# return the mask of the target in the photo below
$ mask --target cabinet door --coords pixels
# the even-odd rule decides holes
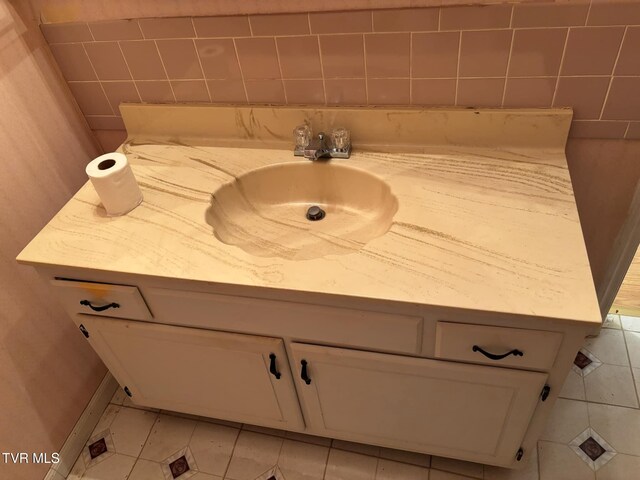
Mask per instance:
[[[512,464],[538,401],[547,376],[543,373],[525,371],[325,347],[294,343],[292,347],[295,363],[299,369],[296,375],[299,392],[308,426],[319,434],[490,464],[507,466]],[[306,362],[306,382],[302,377],[302,361]]]
[[[301,414],[282,340],[273,338],[222,332],[89,316],[77,317],[89,333],[88,340],[121,385],[129,388],[134,403],[169,410],[242,422],[279,427],[303,427]],[[270,372],[271,360],[270,355],[275,355],[275,367],[279,377]]]

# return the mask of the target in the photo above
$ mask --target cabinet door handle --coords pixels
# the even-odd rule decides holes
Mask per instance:
[[[92,303],[88,300],[82,300],[81,299],[80,304],[84,306],[89,306],[93,311],[100,312],[104,311],[110,308],[118,308],[121,306],[117,303],[112,303],[98,307],[91,304]]]
[[[269,370],[270,372],[276,379],[280,379],[281,375],[281,373],[277,371],[276,362],[276,356],[274,353],[270,353],[269,357],[270,359],[270,366]]]
[[[480,346],[474,345],[472,349],[474,353],[475,352],[479,352],[488,358],[494,360],[501,360],[510,355],[519,356],[523,356],[523,352],[517,349],[514,349],[506,353],[499,355],[490,353],[484,350]]]
[[[301,377],[308,386],[311,382],[311,380],[309,377],[307,373],[307,361],[305,360],[301,360],[301,367],[302,365],[301,372]]]

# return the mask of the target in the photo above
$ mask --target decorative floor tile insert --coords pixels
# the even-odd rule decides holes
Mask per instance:
[[[282,473],[278,467],[279,466],[274,466],[266,472],[257,477],[256,480],[285,480],[285,479]]]
[[[116,453],[111,433],[109,429],[106,429],[90,438],[83,450],[82,455],[86,468],[89,468],[108,458]]]
[[[576,356],[572,367],[575,372],[584,377],[603,364],[602,362],[590,352],[583,348],[579,350]]]
[[[194,458],[189,448],[185,446],[185,448],[171,456],[162,462],[162,468],[165,480],[172,480],[177,479],[184,480],[190,478],[198,473],[197,466]]]
[[[569,445],[576,454],[590,466],[595,472],[608,462],[616,455],[616,451],[599,435],[592,429],[592,428],[588,428],[574,439]]]

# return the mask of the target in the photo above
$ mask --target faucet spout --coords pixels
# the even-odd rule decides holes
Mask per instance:
[[[319,133],[317,138],[311,140],[304,150],[304,157],[311,160],[316,160],[322,157],[330,155],[331,150],[327,144],[324,133]]]

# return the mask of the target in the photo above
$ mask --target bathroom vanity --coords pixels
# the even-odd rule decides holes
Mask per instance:
[[[571,110],[448,110],[320,109],[131,105],[121,107],[130,137],[120,150],[127,155],[144,195],[144,203],[124,217],[107,218],[91,185],[87,183],[21,253],[17,261],[34,266],[52,287],[77,326],[135,404],[513,468],[525,462],[532,451],[585,335],[601,322],[564,152]],[[305,120],[317,131],[340,124],[351,129],[354,148],[351,158],[317,163],[292,155],[290,131]],[[303,214],[311,203],[323,205],[327,218],[309,224]]]

